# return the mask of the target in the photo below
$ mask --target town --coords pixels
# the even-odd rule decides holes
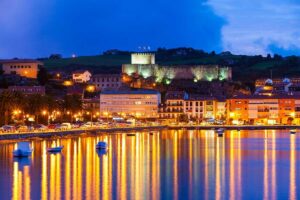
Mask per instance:
[[[91,70],[83,67],[69,72],[63,69],[46,70],[43,60],[25,59],[14,59],[0,60],[2,68],[1,80],[0,111],[5,114],[0,116],[0,121],[2,125],[1,132],[5,133],[16,132],[29,132],[35,130],[61,130],[82,127],[97,126],[101,127],[116,126],[120,127],[135,126],[143,124],[170,125],[240,125],[300,125],[300,78],[294,77],[290,78],[284,77],[279,78],[265,77],[254,80],[253,91],[234,80],[232,68],[225,65],[198,64],[178,65],[164,65],[156,64],[156,53],[146,52],[133,52],[129,55],[131,63],[123,63],[120,67],[120,72],[108,72],[95,73]],[[54,54],[51,59],[57,59]]]

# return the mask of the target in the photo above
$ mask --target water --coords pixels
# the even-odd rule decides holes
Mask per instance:
[[[141,199],[300,199],[299,175],[300,171],[300,135],[290,135],[288,130],[276,131],[269,130],[267,131],[228,131],[223,138],[216,137],[213,131],[165,131],[152,134],[146,133],[139,133],[130,137],[125,134],[103,135],[92,137],[87,136],[58,139],[46,139],[32,140],[31,144],[34,148],[34,153],[30,159],[14,159],[12,154],[16,141],[0,142],[0,199],[132,199],[136,200]],[[50,154],[45,151],[54,142],[65,146],[61,154]],[[95,148],[96,142],[106,140],[109,144],[108,152],[97,152]]]

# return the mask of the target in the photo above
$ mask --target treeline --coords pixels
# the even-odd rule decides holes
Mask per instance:
[[[36,124],[41,122],[45,123],[47,120],[45,116],[49,117],[53,112],[60,112],[61,118],[68,117],[72,117],[71,113],[77,113],[82,111],[82,105],[81,96],[75,95],[67,95],[62,99],[58,100],[53,98],[52,96],[35,94],[26,96],[21,93],[17,92],[4,91],[0,95],[0,125],[13,123],[13,119],[17,114],[18,119],[22,118],[26,118],[26,116],[33,116]]]

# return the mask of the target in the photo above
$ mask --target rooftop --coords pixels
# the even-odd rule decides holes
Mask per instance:
[[[21,63],[32,63],[43,64],[43,63],[37,60],[31,59],[0,59],[0,64],[11,64],[9,63],[13,64],[16,63],[14,64]]]
[[[81,74],[87,72],[91,73],[87,70],[76,70],[75,72],[74,70],[72,74]]]
[[[268,96],[270,95],[238,95],[227,99],[230,99],[228,100],[233,99],[299,99],[300,101],[300,95],[296,95],[280,94],[271,94],[273,95]]]
[[[131,95],[138,94],[159,94],[159,92],[154,90],[140,89],[133,89],[131,90],[107,90],[102,92],[101,94],[111,95],[118,94],[127,94]]]

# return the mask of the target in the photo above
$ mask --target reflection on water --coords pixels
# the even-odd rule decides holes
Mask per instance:
[[[222,137],[216,137],[214,131],[183,131],[179,130],[158,132],[151,135],[147,133],[139,133],[130,137],[125,134],[103,135],[99,136],[41,140],[32,141],[34,151],[31,158],[12,158],[12,152],[16,143],[0,142],[0,189],[1,199],[41,199],[45,200],[52,199],[173,199],[298,199],[297,187],[298,171],[300,167],[298,161],[299,155],[300,141],[298,135],[291,135],[286,131],[276,131],[272,130],[260,131],[229,131]],[[63,153],[49,154],[46,149],[54,144],[64,146]],[[100,141],[106,141],[109,145],[108,150],[96,150],[95,145]]]

